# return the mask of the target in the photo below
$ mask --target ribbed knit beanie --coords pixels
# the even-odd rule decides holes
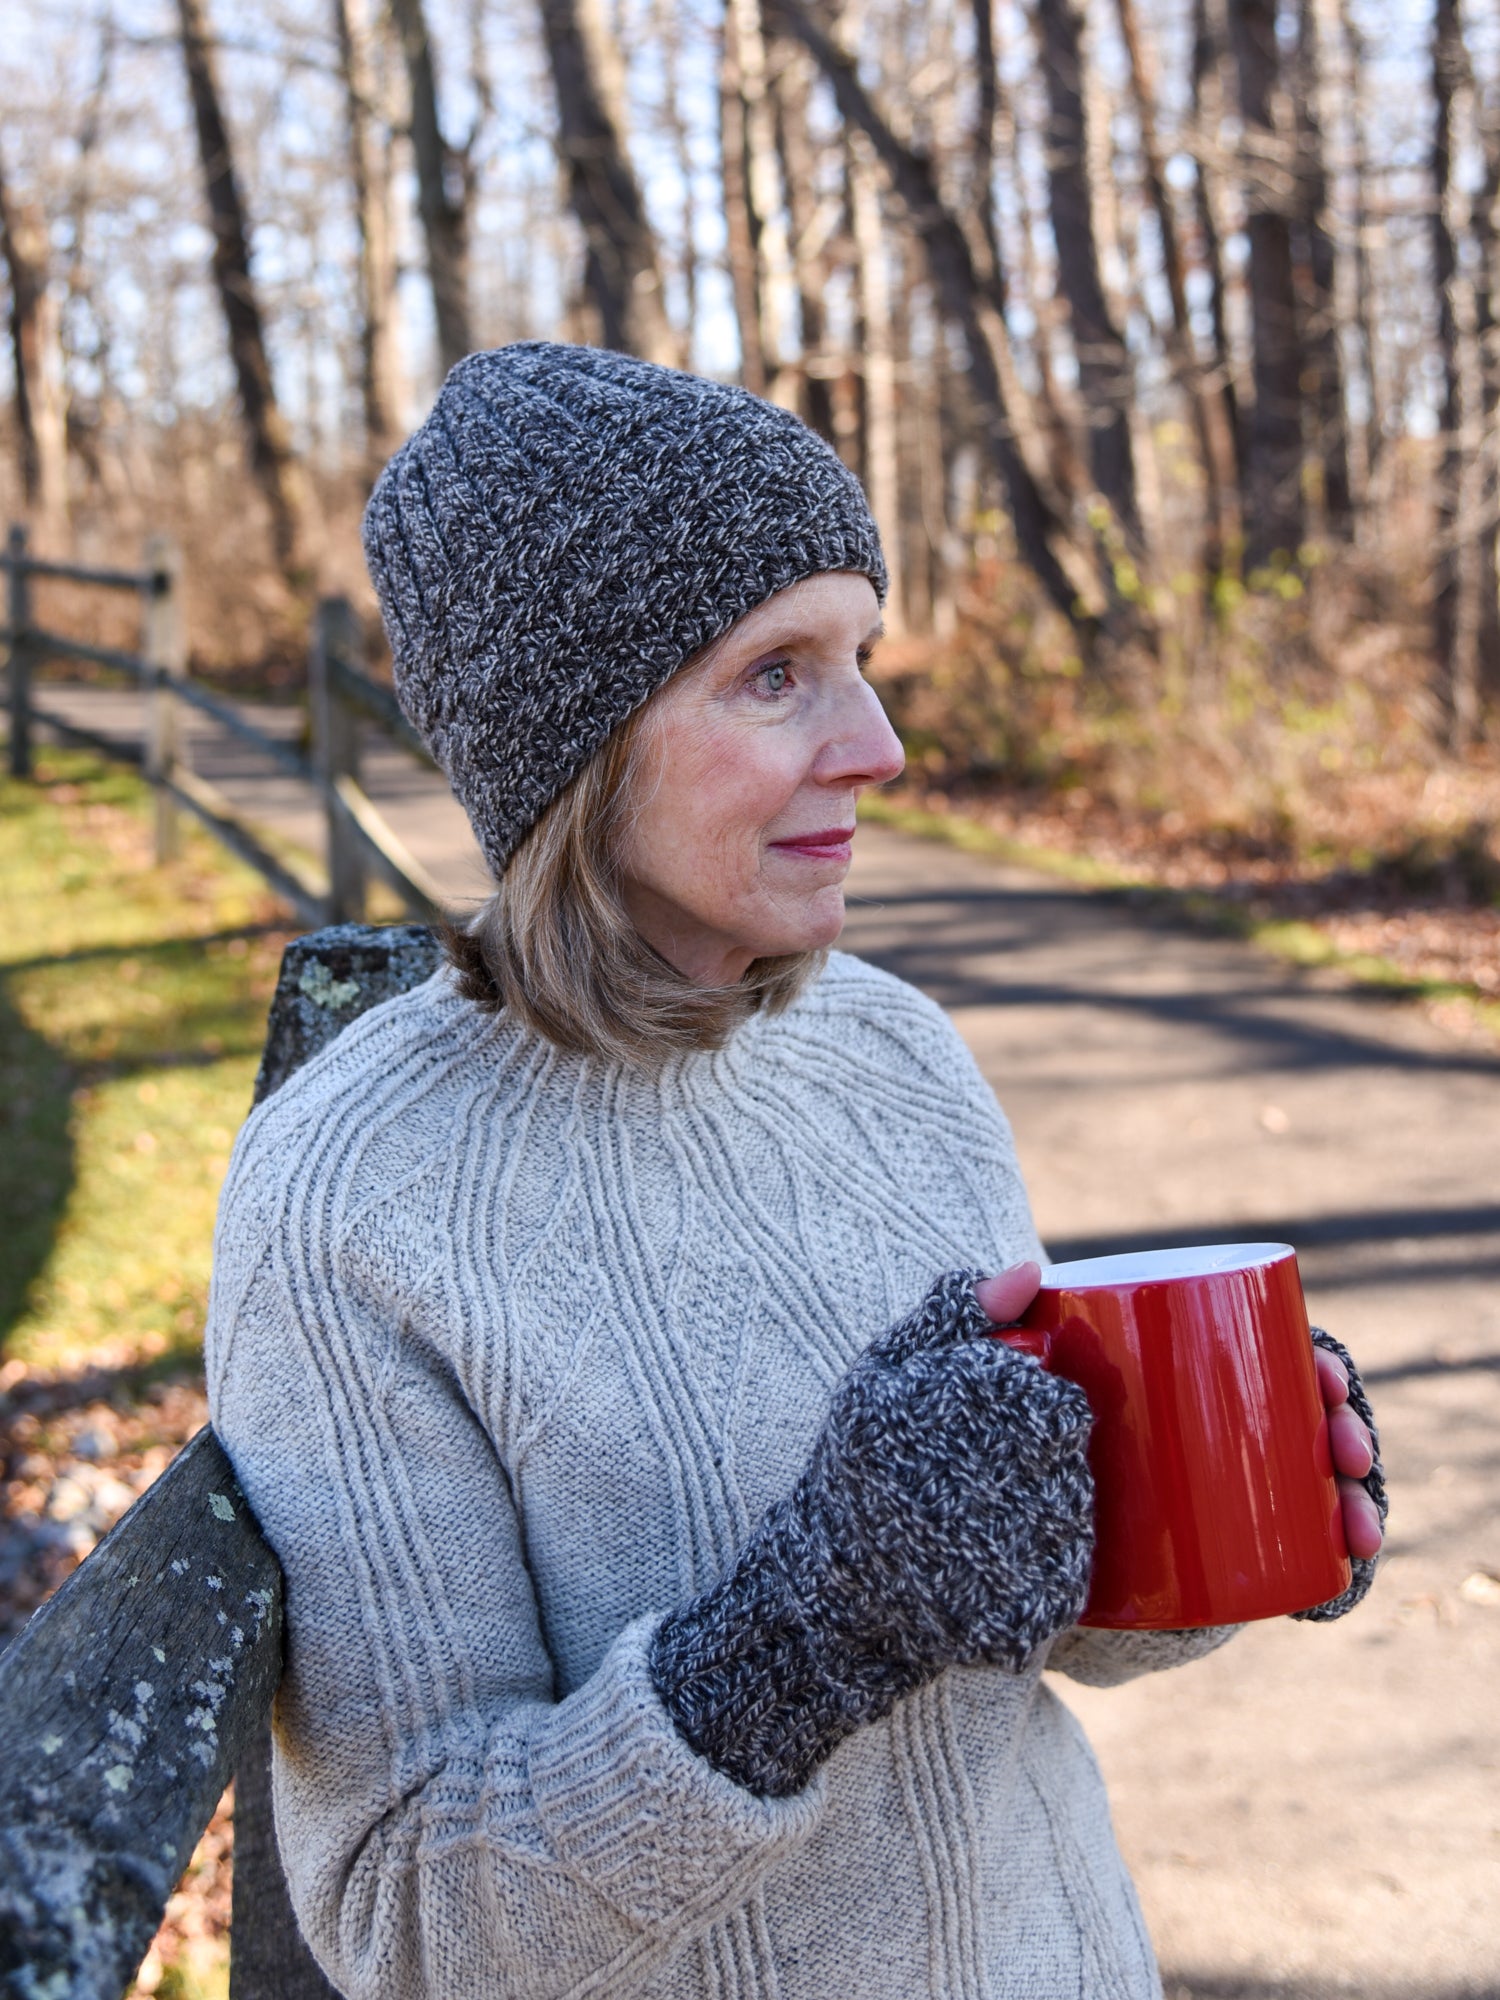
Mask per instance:
[[[858,483],[834,452],[795,416],[744,391],[608,351],[530,341],[467,357],[450,372],[429,417],[386,466],[364,514],[364,547],[391,644],[399,702],[452,784],[497,877],[523,836],[608,736],[694,653],[777,590],[828,570],[864,573],[883,597],[887,580],[877,532]]]

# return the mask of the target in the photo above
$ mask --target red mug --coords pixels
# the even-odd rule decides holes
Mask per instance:
[[[1237,1623],[1310,1608],[1340,1594],[1351,1580],[1339,1499],[1295,1251],[1285,1244],[1213,1245],[1085,1260],[1044,1268],[1041,1290],[1018,1326],[998,1336],[1084,1388],[1095,1416],[1089,1454],[1096,1486],[1096,1546],[1084,1625],[1120,1629],[1165,1629]]]

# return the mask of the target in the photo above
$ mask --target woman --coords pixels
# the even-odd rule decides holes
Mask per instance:
[[[365,533],[404,702],[468,811],[498,887],[441,976],[361,1019],[248,1121],[224,1196],[208,1345],[215,1421],[286,1573],[289,1642],[275,1738],[277,1830],[301,1924],[335,1986],[364,2000],[576,1995],[895,2000],[921,1995],[1145,1997],[1160,1987],[1090,1753],[1041,1668],[1099,1683],[1199,1656],[1227,1633],[1120,1636],[1076,1628],[1090,1561],[1089,1413],[1080,1392],[982,1334],[1029,1302],[1039,1250],[1004,1118],[943,1013],[902,982],[835,953],[857,793],[898,773],[902,752],[864,679],[886,573],[856,482],[797,420],[742,393],[614,355],[530,343],[464,361],[372,497]],[[1372,1445],[1334,1359],[1326,1379],[1352,1544],[1370,1558],[1380,1542]]]

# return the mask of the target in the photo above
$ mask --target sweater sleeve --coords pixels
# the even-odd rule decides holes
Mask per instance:
[[[1075,1626],[1057,1637],[1046,1660],[1047,1670],[1061,1673],[1081,1684],[1096,1687],[1113,1687],[1152,1672],[1187,1664],[1214,1651],[1243,1630],[1242,1626],[1205,1627],[1171,1631],[1129,1631]]]
[[[756,1799],[688,1749],[662,1707],[645,1666],[654,1618],[620,1631],[587,1681],[558,1700],[505,1468],[451,1372],[403,1326],[381,1324],[350,1288],[311,1269],[304,1239],[317,1236],[316,1218],[282,1216],[282,1226],[246,1236],[229,1201],[222,1217],[208,1341],[212,1417],[286,1577],[287,1668],[277,1702],[273,1786],[278,1840],[300,1926],[331,1981],[351,2000],[528,2000],[583,1993],[628,1997],[719,1915],[743,1903],[763,1875],[811,1834],[823,1808],[820,1782],[783,1801]]]

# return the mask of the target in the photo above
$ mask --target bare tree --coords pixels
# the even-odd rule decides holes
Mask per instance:
[[[865,485],[887,558],[890,581],[887,609],[888,628],[899,635],[907,625],[898,441],[897,358],[888,250],[876,159],[867,136],[857,130],[848,135],[848,171],[852,231],[856,250],[864,397],[863,453]]]
[[[427,258],[441,368],[445,373],[473,348],[469,262],[473,186],[472,143],[456,147],[445,138],[439,114],[435,58],[423,0],[390,0],[391,12],[402,47],[408,83],[410,133],[418,187],[418,204]]]
[[[769,373],[764,341],[760,249],[761,219],[755,204],[750,166],[750,142],[739,29],[735,8],[730,0],[722,16],[719,77],[720,172],[725,221],[726,258],[740,346],[740,380],[752,393],[765,394]]]
[[[1362,367],[1365,409],[1359,436],[1358,511],[1362,517],[1368,514],[1383,452],[1384,410],[1375,331],[1375,284],[1371,248],[1380,227],[1370,210],[1366,94],[1367,71],[1365,45],[1349,0],[1338,0],[1339,25],[1344,46],[1346,111],[1349,133],[1349,172],[1354,191],[1351,236],[1353,315]],[[1351,489],[1354,484],[1354,469],[1351,465]]]
[[[394,310],[394,260],[391,227],[388,159],[380,142],[374,112],[374,76],[363,0],[332,0],[346,112],[349,168],[359,240],[360,384],[365,426],[367,469],[372,477],[392,450],[398,434],[399,377]]]
[[[1208,282],[1212,376],[1227,415],[1237,483],[1239,479],[1239,399],[1226,310],[1227,286],[1222,245],[1225,233],[1220,221],[1223,198],[1217,155],[1224,96],[1224,41],[1223,0],[1193,0],[1191,74],[1194,150],[1194,212],[1199,241],[1199,264]]]
[[[1301,345],[1304,361],[1302,390],[1311,465],[1315,471],[1323,528],[1338,537],[1348,534],[1351,506],[1343,364],[1339,336],[1335,246],[1328,215],[1328,177],[1325,163],[1322,108],[1323,70],[1317,0],[1299,0],[1296,71],[1297,169],[1301,280]]]
[[[1239,522],[1235,493],[1232,409],[1223,377],[1205,371],[1199,363],[1188,304],[1186,263],[1156,125],[1154,84],[1133,0],[1116,0],[1116,9],[1127,57],[1146,188],[1159,229],[1162,263],[1172,314],[1170,349],[1177,375],[1188,401],[1205,482],[1204,568],[1211,577],[1223,568],[1226,551],[1239,543]]]
[[[785,349],[794,314],[793,281],[771,85],[771,68],[761,0],[727,0],[727,13],[733,17],[737,43],[738,71],[745,109],[744,131],[752,214],[757,220],[758,290],[761,319],[761,347],[766,363],[769,394],[777,401],[788,401],[788,384],[784,381]]]
[[[537,0],[557,100],[559,148],[566,171],[569,199],[585,240],[585,291],[598,321],[603,345],[668,363],[681,359],[679,344],[667,318],[656,239],[626,146],[623,92],[618,75],[618,55],[595,0]]]
[[[683,20],[673,0],[654,0],[653,34],[661,51],[663,70],[662,118],[671,140],[681,197],[680,242],[680,271],[683,287],[686,329],[683,353],[690,351],[692,335],[699,318],[696,173],[689,118],[684,105],[681,68]]]
[[[212,271],[225,322],[253,472],[269,509],[276,560],[289,587],[300,593],[307,587],[306,490],[278,402],[267,352],[261,308],[250,266],[249,230],[228,128],[222,110],[214,49],[203,0],[178,0],[181,45],[197,135],[199,156],[213,240]]]
[[[1241,452],[1247,561],[1254,567],[1278,555],[1294,555],[1303,541],[1301,362],[1292,250],[1291,215],[1294,203],[1293,161],[1276,113],[1285,100],[1277,40],[1275,0],[1228,0],[1228,16],[1244,132],[1250,303],[1253,345],[1254,405],[1243,419]]]
[[[828,242],[836,226],[837,208],[827,199],[819,201],[815,185],[815,152],[808,122],[812,65],[806,51],[796,44],[780,43],[774,75],[775,128],[790,229],[789,247],[795,281],[800,354],[798,407],[805,420],[832,443],[835,438],[830,380],[830,363],[825,295],[829,280]]]
[[[1125,341],[1106,300],[1101,277],[1088,173],[1089,131],[1084,88],[1084,13],[1082,0],[1037,0],[1036,13],[1049,106],[1046,157],[1059,284],[1068,304],[1087,434],[1088,456],[1094,483],[1133,545],[1141,543],[1141,523],[1130,422],[1134,375]]]
[[[1083,607],[1089,583],[1088,564],[1071,542],[1067,524],[1019,449],[1015,422],[1002,383],[997,351],[1008,343],[1002,320],[977,268],[963,227],[941,197],[930,159],[899,138],[861,82],[854,58],[828,35],[801,0],[777,0],[777,19],[804,43],[829,83],[844,121],[866,135],[924,252],[927,270],[942,312],[960,332],[970,364],[969,387],[984,436],[1006,497],[1021,557],[1032,567],[1051,601],[1086,634],[1095,620]]]
[[[1453,165],[1460,105],[1465,99],[1472,118],[1473,83],[1457,0],[1435,0],[1432,35],[1433,133],[1430,160],[1433,194],[1431,229],[1433,274],[1438,290],[1438,340],[1443,369],[1442,450],[1436,490],[1437,548],[1433,582],[1434,639],[1451,746],[1462,750],[1478,736],[1484,688],[1500,684],[1499,634],[1489,608],[1496,595],[1494,520],[1485,520],[1485,410],[1478,291],[1468,198]]]
[[[48,283],[48,243],[45,221],[36,205],[16,199],[0,166],[0,242],[9,281],[11,342],[20,484],[38,547],[60,538],[67,523],[66,416],[57,306]]]

